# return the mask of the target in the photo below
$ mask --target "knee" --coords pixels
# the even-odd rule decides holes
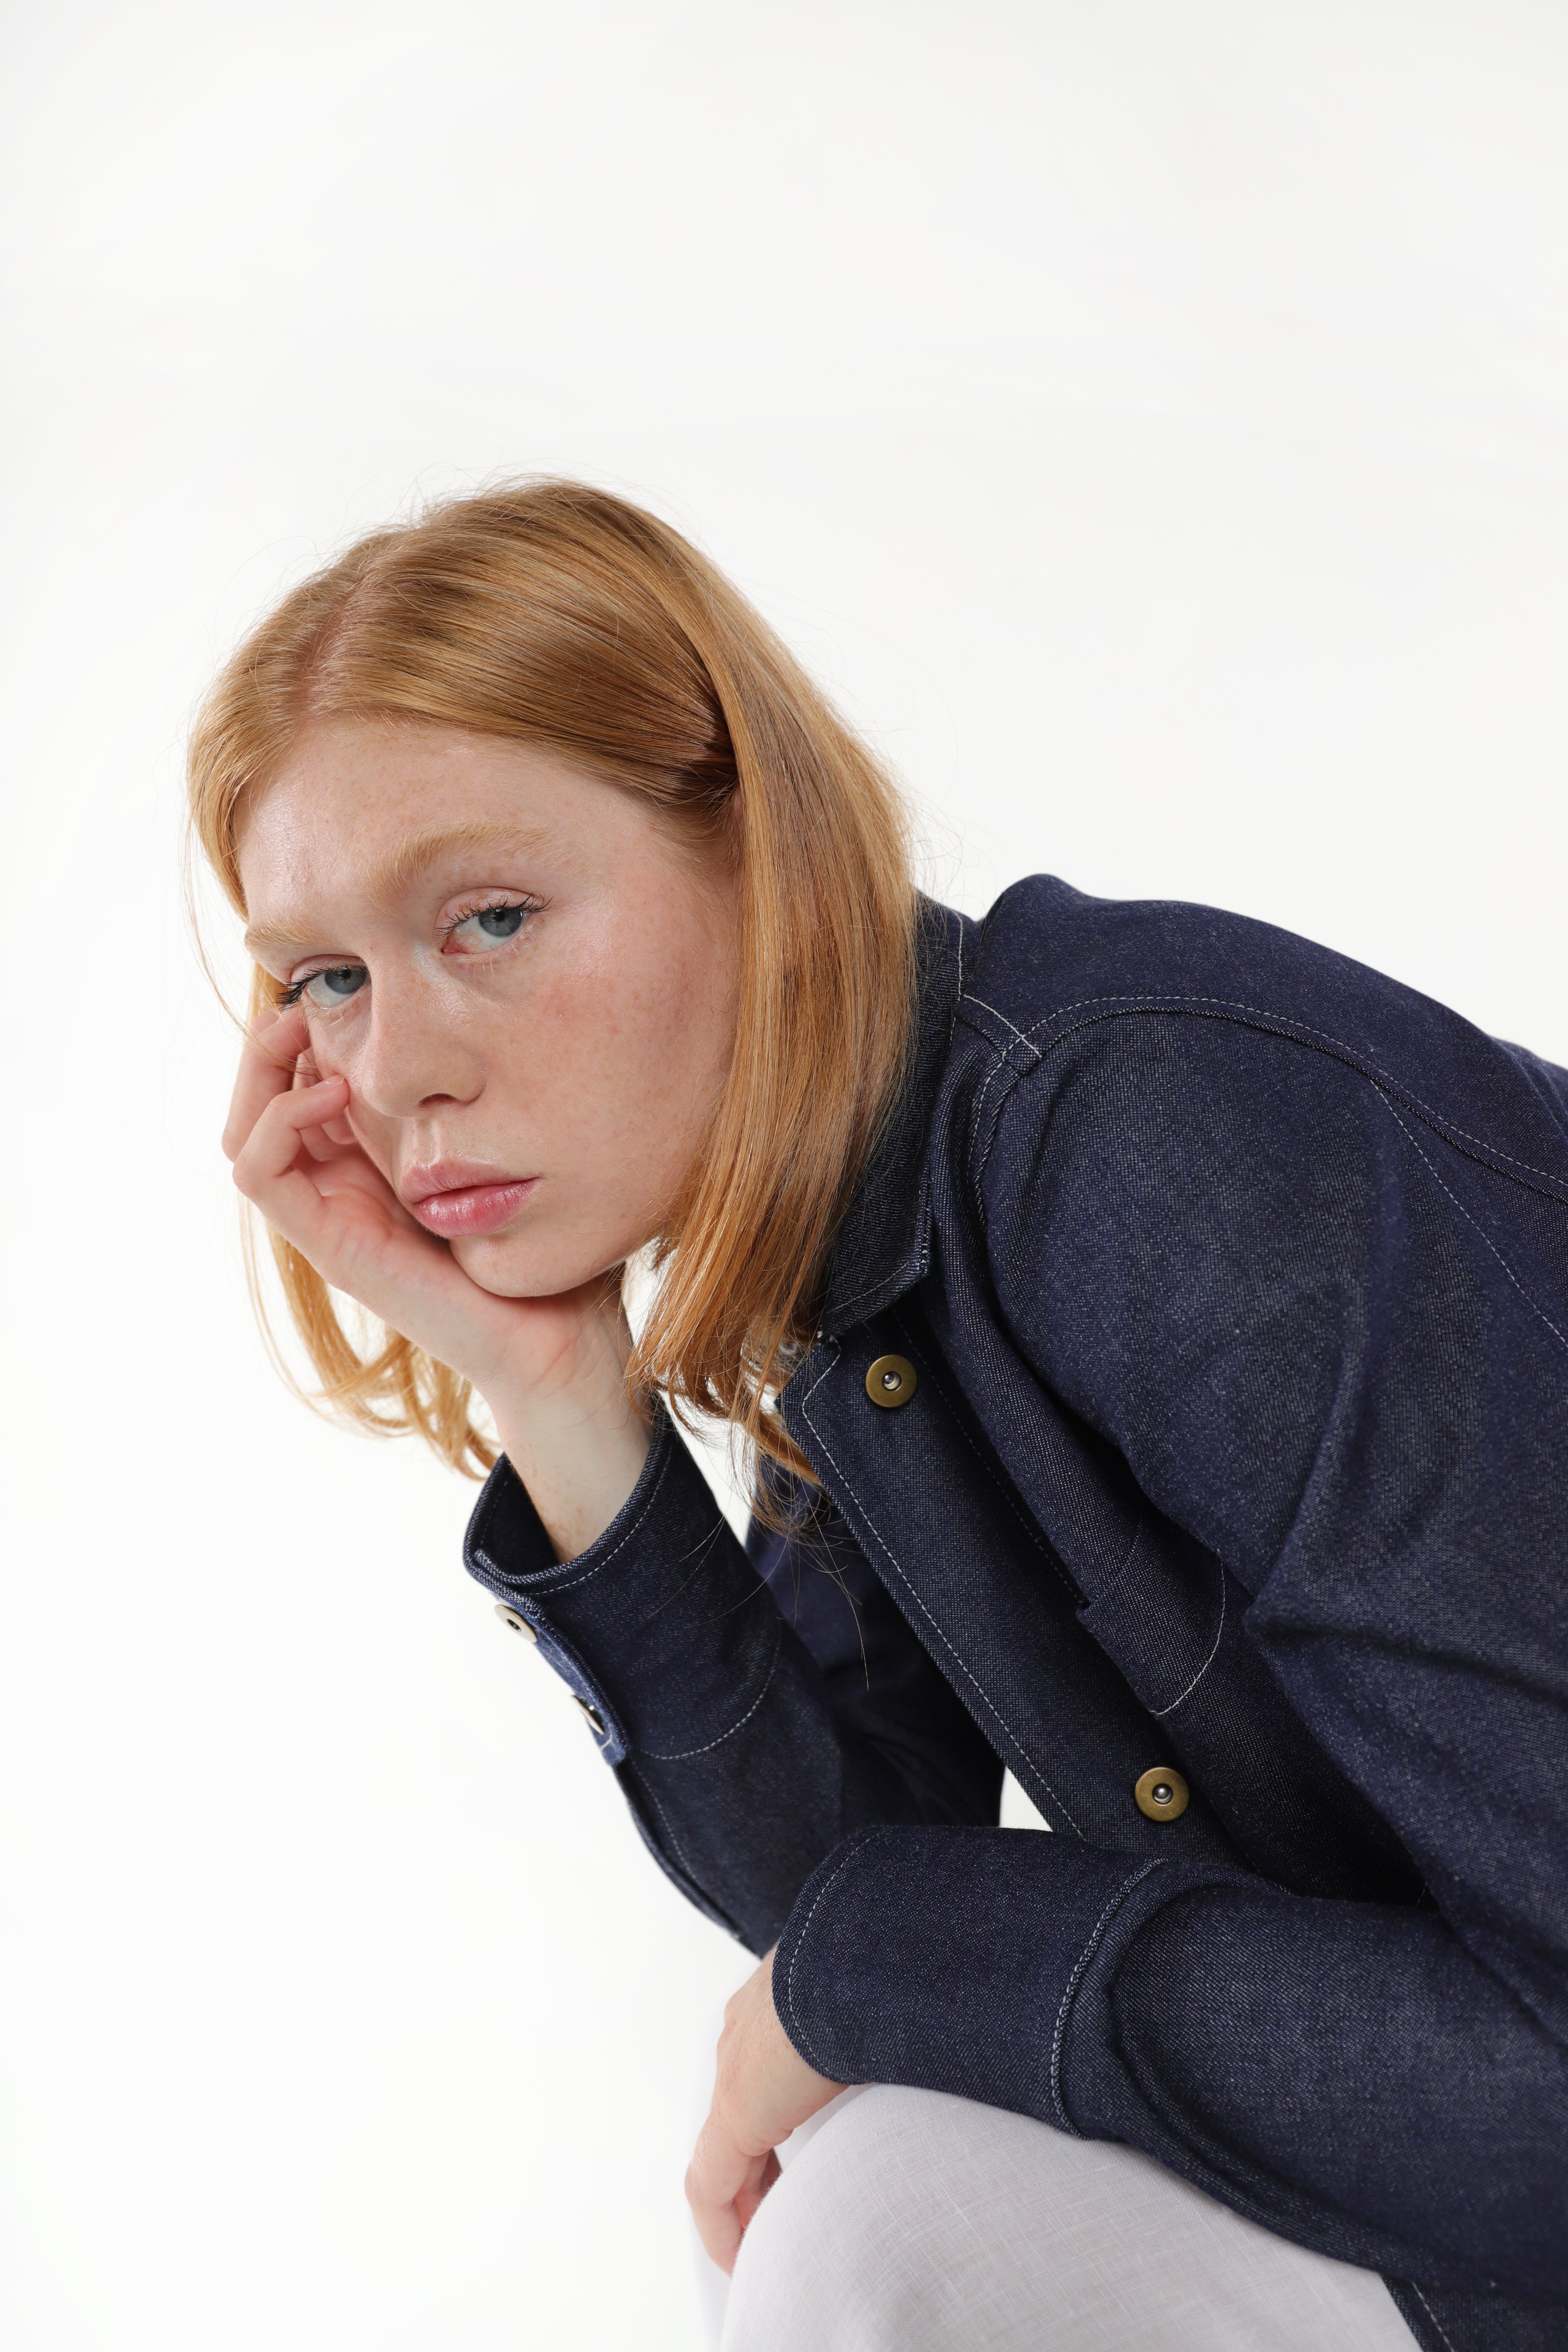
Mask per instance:
[[[950,2104],[935,2094],[872,2085],[847,2102],[790,2161],[752,2224],[735,2268],[722,2352],[921,2352],[921,2347],[965,2340],[944,2332],[939,2307],[944,2297],[943,2263],[938,2252],[942,2208],[953,2203],[942,2165],[926,2160],[941,2143],[940,2119],[924,2110]]]
[[[846,2298],[858,2315],[864,2299],[857,2274],[864,2257],[858,2136],[846,2130],[852,2110],[885,2095],[869,2088],[827,2117],[803,2147],[786,2155],[785,2168],[753,2219],[737,2261],[730,2293],[722,2352],[784,2352],[807,2345],[826,2352],[850,2339],[843,2329]],[[880,2343],[878,2336],[852,2340]]]

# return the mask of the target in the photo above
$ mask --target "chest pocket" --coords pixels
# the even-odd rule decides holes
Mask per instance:
[[[1192,1699],[1219,1657],[1234,1585],[1218,1557],[1170,1524],[1147,1516],[1141,1520],[1126,1560],[1103,1591],[1079,1612],[1080,1622],[1121,1668],[1142,1703],[1157,1719],[1168,1720]]]
[[[1103,1591],[1079,1612],[1079,1622],[1120,1669],[1248,1860],[1268,1875],[1305,1895],[1413,1902],[1422,1888],[1419,1874],[1392,1832],[1315,1740],[1289,1703],[1246,1626],[1250,1596],[1215,1554],[1152,1510],[1142,1518],[1126,1560]]]

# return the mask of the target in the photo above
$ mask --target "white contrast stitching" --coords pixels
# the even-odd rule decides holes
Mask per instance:
[[[861,1836],[819,1890],[796,1937],[786,1979],[785,1999],[800,2041],[810,2042],[795,2007],[793,1990],[795,1966],[818,1906],[844,1871],[849,1867],[865,1847],[885,1832],[871,1830]]]
[[[1158,1858],[1151,1859],[1117,1890],[1102,1913],[1088,1940],[1066,1988],[1057,2018],[1050,2059],[1050,2088],[1053,2104],[1063,2128],[1074,2137],[1083,2137],[1068,2117],[1061,2096],[1059,2065],[1061,2047],[1069,2006],[1079,1983],[1115,1911],[1136,1886],[1153,1871],[1163,1865]]]
[[[910,1260],[906,1257],[898,1266],[883,1272],[877,1280],[846,1297],[834,1300],[831,1304],[836,1318],[848,1306],[900,1279]]]
[[[648,1760],[670,1761],[684,1760],[707,1753],[736,1734],[762,1706],[771,1684],[782,1648],[783,1622],[781,1617],[775,1626],[775,1640],[766,1675],[756,1698],[743,1715],[722,1734],[700,1747],[686,1751],[663,1752],[640,1749],[640,1753]]]
[[[1448,2352],[1456,2352],[1452,2340],[1433,2311],[1424,2294],[1414,2282],[1406,2282],[1416,2300],[1420,2303],[1445,2346],[1448,2347]]]
[[[971,1125],[968,1156],[973,1172],[979,1146],[981,1119],[986,1097],[999,1072],[1005,1067],[1012,1070],[1009,1047],[999,1051],[976,1099]],[[979,1181],[984,1171],[974,1173],[976,1202],[979,1207]],[[1014,1071],[1016,1076],[1026,1075]]]
[[[1153,1719],[1163,1719],[1181,1706],[1191,1695],[1214,1662],[1222,1642],[1227,1602],[1226,1573],[1223,1562],[1216,1559],[1220,1579],[1221,1606],[1218,1626],[1210,1654],[1189,1684],[1177,1698],[1163,1708],[1149,1710]]]
[[[666,1431],[660,1438],[666,1448],[665,1457],[641,1510],[611,1549],[581,1575],[550,1585],[547,1590],[541,1590],[538,1596],[542,1601],[547,1601],[557,1594],[591,1579],[602,1570],[633,1538],[655,1504],[673,1457],[674,1437]],[[521,1580],[527,1597],[534,1597],[531,1589],[533,1579]],[[533,1573],[542,1580],[554,1571],[540,1570]]]
[[[833,1356],[802,1402],[802,1414],[865,1521],[907,1591],[967,1680],[971,1683],[1019,1755],[1027,1760],[1074,1832],[1081,1838],[1086,1835],[1047,1779],[1024,1742],[1020,1739],[912,1586],[885,1538],[866,1512],[858,1493],[841,1469],[816,1424],[810,1421],[809,1403],[838,1357],[836,1342],[827,1342]]]
[[[1474,1229],[1531,1309],[1543,1323],[1562,1346],[1568,1349],[1568,1339],[1534,1300],[1479,1223],[1446,1183],[1381,1087],[1373,1085],[1373,1089],[1441,1190]]]
[[[1292,1015],[1228,999],[1132,992],[1081,1000],[1056,1008],[1024,1033],[1015,1032],[1027,1045],[1036,1034],[1068,1014],[1103,1005],[1209,1006],[1294,1029],[1332,1046],[1364,1073],[1370,1072],[1397,1090],[1414,1109],[1443,1129],[1513,1167],[1557,1185],[1568,1184],[1568,1175],[1542,1169],[1523,1160],[1465,1129],[1403,1087],[1400,1081],[1371,1058],[1342,1040]],[[995,1010],[973,996],[963,999],[992,1013]]]
[[[962,998],[963,1002],[973,1003],[990,1013],[1012,1033],[1013,1036],[1021,1044],[1028,1045],[1029,1040],[1021,1030],[996,1008],[972,993]]]

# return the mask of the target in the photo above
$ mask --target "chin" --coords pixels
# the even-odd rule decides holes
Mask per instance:
[[[571,1291],[619,1265],[625,1254],[612,1248],[596,1252],[578,1240],[575,1247],[563,1243],[552,1247],[532,1234],[526,1238],[501,1234],[491,1236],[473,1236],[453,1240],[450,1252],[466,1275],[480,1288],[496,1297],[518,1298],[554,1297]]]

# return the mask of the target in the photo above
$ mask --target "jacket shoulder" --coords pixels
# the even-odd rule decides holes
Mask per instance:
[[[1448,1024],[1456,1015],[1365,965],[1273,925],[1227,910],[1175,900],[1116,900],[1089,897],[1053,876],[1037,876],[1005,891],[983,921],[980,950],[965,992],[1026,1034],[1069,1012],[1152,1000],[1200,1008],[1268,1011],[1301,1023],[1321,1016],[1352,1033],[1345,1041],[1364,1051],[1388,1036],[1391,1018],[1424,1010]]]
[[[984,921],[978,952],[965,978],[963,1012],[1003,1036],[1043,1052],[1069,1034],[1154,1012],[1200,1016],[1203,1029],[1242,1027],[1295,1039],[1389,1085],[1420,1111],[1459,1132],[1479,1117],[1500,1130],[1489,1139],[1504,1158],[1518,1148],[1558,1181],[1568,1180],[1568,1074],[1518,1045],[1501,1044],[1437,1001],[1347,956],[1265,922],[1222,909],[1173,900],[1122,901],[1091,898],[1052,876],[1028,877],[1002,895]]]

